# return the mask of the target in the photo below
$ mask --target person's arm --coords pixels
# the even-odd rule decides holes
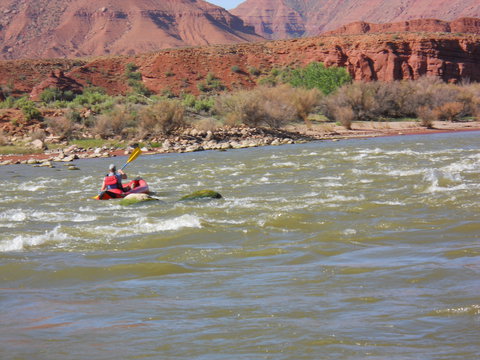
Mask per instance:
[[[120,174],[122,179],[127,179],[127,174],[122,170],[119,170],[117,171],[119,175]]]
[[[104,191],[106,189],[105,180],[103,180],[101,191]]]

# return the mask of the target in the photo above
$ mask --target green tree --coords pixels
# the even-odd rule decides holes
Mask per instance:
[[[309,89],[317,88],[325,94],[329,94],[338,88],[347,83],[351,82],[351,77],[345,68],[337,67],[331,67],[329,68],[325,67],[323,63],[314,62],[305,67],[292,70],[287,74],[286,79],[288,83],[295,87],[301,87]]]

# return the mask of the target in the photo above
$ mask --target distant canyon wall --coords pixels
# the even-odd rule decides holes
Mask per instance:
[[[347,24],[361,21],[380,24],[418,19],[437,19],[449,21],[463,17],[473,17],[480,18],[480,1],[476,0],[346,0],[339,1],[322,0],[246,0],[230,12],[243,19],[246,24],[254,27],[258,34],[269,39],[283,39],[301,37],[314,36],[327,31],[332,31]]]

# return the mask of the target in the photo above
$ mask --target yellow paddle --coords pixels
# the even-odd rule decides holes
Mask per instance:
[[[122,170],[130,163],[136,159],[142,152],[140,149],[141,148],[136,147],[130,155],[127,161],[123,166],[121,169]],[[93,199],[99,199],[102,194],[102,191],[100,194],[94,197],[91,198]]]
[[[121,169],[122,170],[131,162],[135,160],[142,152],[140,149],[141,148],[137,148],[139,147],[135,148],[129,157],[127,161],[123,166]]]

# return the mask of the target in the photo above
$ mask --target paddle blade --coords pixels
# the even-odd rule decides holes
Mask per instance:
[[[129,157],[127,161],[121,169],[123,170],[129,163],[133,161],[142,153],[140,149],[141,148],[135,148]]]
[[[133,152],[131,154],[127,161],[127,163],[129,163],[133,161],[142,153],[140,149],[141,148],[135,148]]]

